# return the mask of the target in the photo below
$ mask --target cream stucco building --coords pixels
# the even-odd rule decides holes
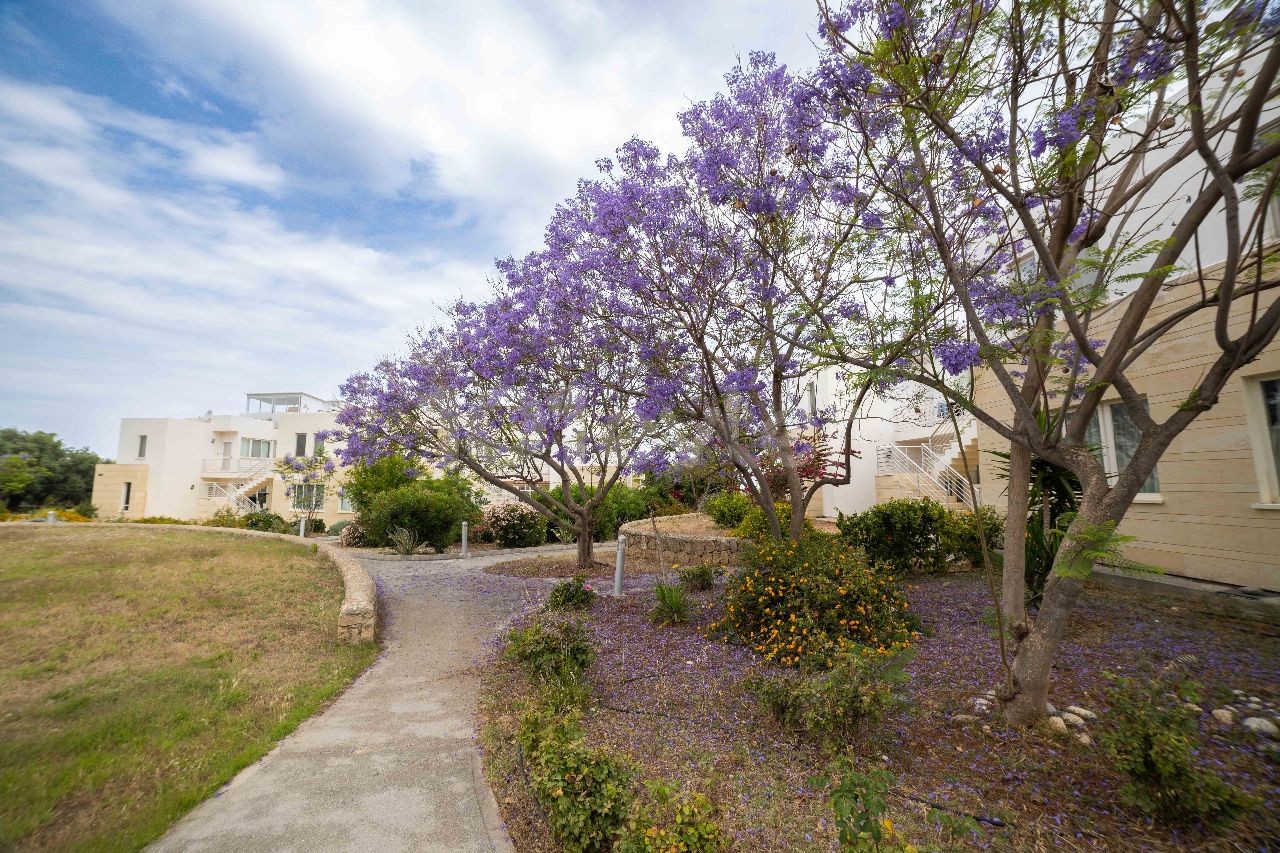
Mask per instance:
[[[101,518],[135,519],[150,516],[168,516],[181,519],[205,519],[224,506],[244,512],[264,507],[290,519],[301,496],[287,496],[284,482],[274,472],[276,461],[287,454],[310,455],[324,444],[316,435],[335,427],[336,410],[333,402],[302,392],[248,393],[244,413],[186,418],[122,418],[116,463],[97,465],[92,498]],[[353,510],[334,486],[322,495],[320,517],[328,524],[353,517]]]

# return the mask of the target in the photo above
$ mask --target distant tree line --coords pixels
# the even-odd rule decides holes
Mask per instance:
[[[41,431],[28,432],[13,428],[0,429],[0,499],[8,511],[46,507],[89,507],[96,464],[110,461],[85,448],[72,448],[65,445],[55,434]]]

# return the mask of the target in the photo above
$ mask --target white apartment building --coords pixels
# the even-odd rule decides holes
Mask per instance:
[[[307,456],[324,447],[315,435],[335,427],[336,403],[302,392],[247,393],[244,413],[186,418],[123,418],[115,464],[99,464],[96,469],[92,499],[101,519],[161,516],[195,520],[207,518],[223,506],[242,512],[266,508],[290,518],[302,496],[287,496],[284,481],[273,472],[277,460],[288,454]],[[318,515],[328,524],[353,517],[353,509],[334,486],[319,498],[323,509]]]

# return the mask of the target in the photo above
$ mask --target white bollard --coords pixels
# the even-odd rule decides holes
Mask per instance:
[[[626,534],[619,534],[618,539],[616,557],[614,581],[614,597],[622,597],[623,570],[625,554],[626,538]]]
[[[461,523],[461,557],[465,559],[468,555],[468,542],[469,524],[466,520]]]
[[[306,533],[305,530],[306,521],[305,517],[301,517],[299,521],[299,537],[305,538]]]
[[[55,511],[50,510],[47,514],[46,523],[51,524],[56,524],[58,520]]]

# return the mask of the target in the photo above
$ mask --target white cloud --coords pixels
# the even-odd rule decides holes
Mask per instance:
[[[170,1],[144,4],[104,4],[104,11],[140,34],[158,55],[260,114],[263,140],[324,180],[353,182],[369,192],[447,199],[472,206],[495,234],[514,240],[495,254],[531,249],[556,201],[572,192],[577,178],[592,174],[594,162],[637,133],[669,149],[681,147],[676,113],[691,101],[714,94],[736,53],[775,48],[783,59],[806,64],[814,56],[808,41],[817,14],[811,0],[746,3],[730,0],[693,4],[675,2],[638,5],[571,0],[534,4],[511,2],[417,4],[384,0],[317,0],[307,3]]]

